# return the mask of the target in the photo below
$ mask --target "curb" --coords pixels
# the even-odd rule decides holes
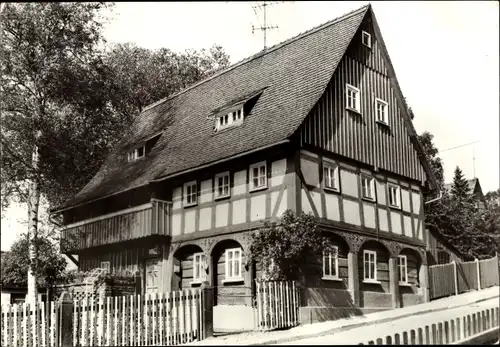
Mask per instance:
[[[349,331],[349,330],[369,325],[376,324],[384,323],[392,320],[404,318],[415,315],[418,315],[441,311],[465,306],[489,300],[499,296],[494,294],[493,296],[476,300],[472,302],[468,302],[463,304],[459,304],[446,307],[437,308],[433,308],[417,312],[401,314],[401,315],[370,321],[352,324],[347,324],[347,325],[334,328],[325,331],[312,334],[268,340],[264,342],[261,342],[247,345],[251,346],[255,346],[272,344],[283,343],[294,341],[298,341],[304,339],[324,336],[339,332]]]

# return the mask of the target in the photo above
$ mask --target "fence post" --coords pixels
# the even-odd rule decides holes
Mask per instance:
[[[204,284],[201,290],[202,298],[203,298],[202,303],[202,325],[203,333],[202,335],[204,339],[208,338],[213,336],[213,317],[214,295],[214,291],[213,287],[209,287],[208,282],[204,282]]]
[[[140,295],[142,290],[141,285],[142,280],[139,271],[136,271],[135,274],[135,293],[136,295]]]
[[[481,286],[480,265],[478,258],[475,258],[476,267],[477,273],[477,282],[478,282],[477,286],[477,290],[481,290]]]
[[[455,294],[456,295],[458,295],[458,281],[457,268],[456,261],[454,260],[452,260],[453,268],[454,276]]]
[[[58,326],[56,327],[58,331],[58,342],[60,347],[69,347],[73,346],[73,332],[72,325],[74,324],[73,319],[73,301],[69,293],[63,292],[60,297],[57,303],[57,308]]]

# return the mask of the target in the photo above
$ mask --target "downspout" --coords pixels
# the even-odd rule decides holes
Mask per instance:
[[[443,193],[441,190],[440,193],[439,197],[432,199],[428,201],[424,202],[424,204],[428,204],[442,199],[443,195]]]

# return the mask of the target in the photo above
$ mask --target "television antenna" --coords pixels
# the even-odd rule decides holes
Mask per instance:
[[[481,140],[477,140],[479,141],[476,141],[468,143],[450,148],[437,152],[440,153],[447,151],[456,149],[474,144],[481,142]],[[472,153],[473,159],[472,157],[473,163],[473,178],[476,178],[475,165],[475,148],[473,147]]]
[[[262,10],[263,14],[263,22],[260,26],[256,27],[252,24],[252,34],[254,34],[256,30],[259,30],[263,32],[264,46],[263,50],[267,49],[267,31],[269,30],[278,29],[279,27],[275,25],[268,25],[267,20],[267,7],[276,4],[285,2],[283,1],[279,1],[271,2],[263,1],[262,4],[257,5],[252,7],[257,17],[258,17],[258,15],[256,9]]]

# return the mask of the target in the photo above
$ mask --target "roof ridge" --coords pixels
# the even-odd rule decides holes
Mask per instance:
[[[144,108],[141,113],[153,108],[186,92],[200,85],[224,74],[259,57],[263,56],[297,40],[337,23],[342,20],[345,20],[369,8],[371,5],[370,3],[359,8],[321,24],[274,45],[264,51],[260,51],[235,63],[220,71],[174,94],[159,100],[145,107]]]

